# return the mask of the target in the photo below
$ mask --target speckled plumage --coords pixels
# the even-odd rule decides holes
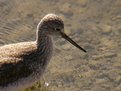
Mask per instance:
[[[63,22],[57,15],[53,14],[48,14],[41,20],[37,27],[36,40],[36,41],[27,42],[23,42],[14,44],[5,45],[0,47],[0,91],[18,91],[31,85],[40,79],[47,65],[51,58],[53,49],[52,42],[52,38],[51,38],[53,34],[57,35],[61,35],[62,37],[66,39],[77,47],[86,52],[86,51],[79,46],[66,35],[64,34],[63,29],[64,31],[64,26]]]
[[[49,48],[45,48],[42,46],[38,50],[36,42],[25,42],[21,43],[13,44],[2,46],[4,47],[0,47],[0,91],[2,91],[2,89],[4,89],[3,91],[17,91],[22,87],[30,84],[38,80],[41,76],[46,66],[50,59],[52,52],[52,45],[47,46],[45,46]],[[43,43],[46,43],[42,45],[44,45],[49,44],[45,42]],[[12,86],[13,90],[11,88]],[[30,79],[25,79],[28,78]],[[42,51],[39,51],[40,50]],[[16,89],[18,90],[15,90]]]

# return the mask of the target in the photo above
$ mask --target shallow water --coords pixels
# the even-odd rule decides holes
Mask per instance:
[[[53,57],[44,75],[44,78],[47,83],[49,83],[49,87],[50,91],[121,91],[121,11],[120,13],[121,7],[121,1],[119,0],[75,0],[77,1],[71,0],[35,0],[37,1],[29,0],[0,0],[0,45],[25,41],[35,40],[36,26],[43,16],[49,13],[55,13],[59,15],[63,18],[65,25],[65,32],[74,40],[80,45],[84,47],[89,53],[86,54],[79,50],[63,39],[54,39],[55,43],[54,44],[55,51],[54,52]]]

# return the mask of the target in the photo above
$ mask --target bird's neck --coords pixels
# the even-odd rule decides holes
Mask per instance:
[[[47,34],[39,33],[38,32],[38,36],[36,38],[37,47],[38,51],[42,51],[41,52],[43,51],[47,51],[51,49],[52,49],[52,40],[51,36],[45,35]]]
[[[37,54],[40,56],[38,56],[38,60],[41,60],[39,61],[41,65],[41,66],[45,68],[47,65],[52,56],[53,47],[52,44],[52,40],[50,36],[42,36],[44,35],[40,36],[39,34],[37,41],[37,52],[38,50]]]
[[[51,42],[51,37],[43,35],[39,35],[36,40],[37,44],[37,47],[38,49],[45,46],[50,42]]]

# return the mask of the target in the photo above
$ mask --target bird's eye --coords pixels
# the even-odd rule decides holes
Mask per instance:
[[[61,29],[59,28],[55,28],[56,31],[61,31]]]

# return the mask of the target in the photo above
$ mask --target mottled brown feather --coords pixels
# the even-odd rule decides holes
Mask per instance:
[[[28,60],[30,56],[31,58],[31,56],[36,54],[37,50],[36,42],[22,42],[24,43],[19,43],[6,45],[2,47],[0,47],[0,85],[2,86],[6,85],[10,82],[12,82],[22,77],[30,75],[31,73],[26,64],[27,60],[28,62],[27,58]],[[25,59],[26,57],[26,61]]]

